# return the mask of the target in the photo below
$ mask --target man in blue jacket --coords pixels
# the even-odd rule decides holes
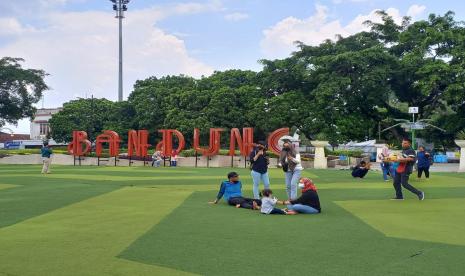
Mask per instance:
[[[222,182],[217,197],[214,201],[209,203],[217,204],[220,199],[224,197],[225,201],[227,201],[229,205],[233,205],[237,208],[241,208],[252,209],[256,210],[260,209],[261,204],[261,200],[257,199],[244,198],[242,195],[242,184],[239,180],[239,175],[235,172],[231,172],[227,175],[228,179]]]

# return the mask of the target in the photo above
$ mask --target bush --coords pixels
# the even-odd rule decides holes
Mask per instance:
[[[333,155],[338,156],[343,155],[351,157],[361,158],[364,152],[361,150],[335,150],[333,151],[325,148],[325,151],[326,155]]]

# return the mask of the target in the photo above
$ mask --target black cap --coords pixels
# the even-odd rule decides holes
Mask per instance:
[[[235,177],[236,177],[239,175],[235,172],[230,172],[230,174],[229,172],[227,176],[228,178],[229,179]]]

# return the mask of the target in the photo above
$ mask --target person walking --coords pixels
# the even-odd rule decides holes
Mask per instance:
[[[403,148],[401,157],[397,158],[397,162],[399,162],[393,184],[395,190],[396,196],[392,200],[403,200],[402,186],[403,187],[416,195],[420,201],[425,199],[425,193],[417,189],[408,183],[409,177],[413,170],[414,165],[416,160],[416,155],[415,151],[411,148],[411,140],[408,138],[404,138],[402,142],[402,148]]]
[[[252,151],[250,155],[251,169],[251,174],[253,181],[253,193],[254,199],[260,199],[259,190],[259,186],[260,182],[263,182],[265,190],[270,188],[270,182],[269,178],[268,171],[269,158],[267,154],[267,148],[264,142],[260,141]]]
[[[293,200],[297,198],[297,193],[298,183],[301,177],[301,173],[303,169],[301,163],[301,159],[300,155],[296,150],[288,139],[284,139],[283,147],[280,155],[279,162],[278,166],[282,167],[283,171],[285,172],[285,176],[286,190],[289,200]]]
[[[51,156],[53,153],[52,149],[49,146],[48,142],[45,142],[42,148],[41,149],[41,155],[43,163],[42,172],[40,173],[44,174],[48,174],[50,173],[51,157]]]

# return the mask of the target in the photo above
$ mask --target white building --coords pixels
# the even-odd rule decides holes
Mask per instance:
[[[50,132],[49,120],[51,119],[53,114],[57,113],[63,109],[61,108],[44,108],[40,109],[37,109],[37,111],[34,118],[31,122],[30,127],[30,139],[33,140],[44,140]]]

